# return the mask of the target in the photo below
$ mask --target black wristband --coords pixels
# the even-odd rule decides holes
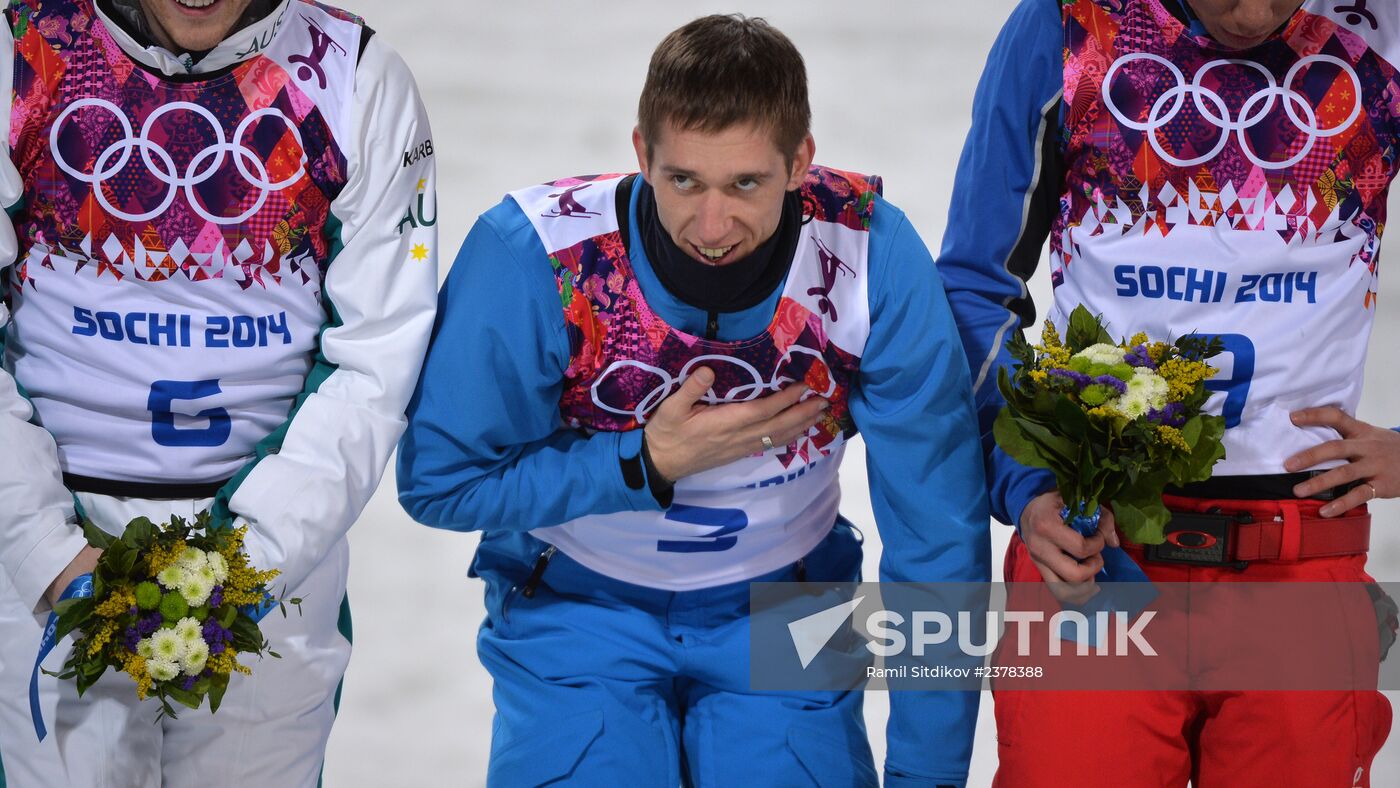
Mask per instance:
[[[674,482],[667,479],[657,470],[651,458],[645,434],[643,433],[642,443],[640,454],[645,470],[647,485],[654,498],[662,508],[669,508],[674,498]]]

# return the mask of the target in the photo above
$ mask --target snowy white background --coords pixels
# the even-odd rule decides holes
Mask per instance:
[[[413,67],[432,120],[437,158],[441,272],[444,276],[472,221],[510,189],[566,175],[636,169],[629,137],[650,52],[667,32],[704,13],[737,11],[766,17],[794,40],[807,59],[819,163],[885,176],[887,197],[906,211],[932,249],[940,245],[957,158],[969,123],[972,96],[984,59],[1014,0],[913,0],[855,3],[845,0],[734,0],[730,3],[615,0],[484,2],[478,0],[337,0],[364,17]],[[355,648],[326,762],[327,786],[483,786],[492,716],[489,678],[475,657],[474,636],[483,615],[482,584],[464,576],[477,536],[435,531],[413,523],[396,504],[392,467],[352,534],[351,598],[354,612]],[[1383,286],[1361,416],[1377,423],[1400,424],[1400,372],[1393,339],[1400,322],[1389,288]],[[880,548],[866,490],[859,442],[845,462],[843,511],[867,533],[866,578],[874,578]],[[1380,580],[1400,580],[1400,503],[1378,504],[1371,570]],[[984,693],[970,786],[989,786],[997,759],[989,693]],[[883,760],[887,697],[871,692],[866,712],[877,761]],[[1378,786],[1400,779],[1400,736],[1393,734],[1375,767]],[[1048,274],[1041,269],[1032,288],[1042,313],[1050,300]],[[994,524],[994,564],[998,567],[1009,530]]]

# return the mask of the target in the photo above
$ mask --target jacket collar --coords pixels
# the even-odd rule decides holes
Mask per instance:
[[[135,35],[109,14],[106,3],[94,3],[97,16],[120,48],[135,61],[152,70],[168,76],[211,73],[224,69],[261,54],[280,30],[295,0],[279,0],[271,11],[255,22],[238,30],[197,60],[190,54],[172,52],[158,44]]]

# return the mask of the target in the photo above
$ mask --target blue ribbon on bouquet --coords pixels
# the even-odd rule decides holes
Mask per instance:
[[[1100,591],[1091,599],[1080,605],[1063,604],[1065,608],[1070,608],[1085,615],[1090,623],[1086,628],[1088,645],[1097,648],[1099,643],[1096,614],[1100,612],[1125,612],[1129,620],[1136,618],[1159,594],[1141,568],[1123,549],[1106,545],[1101,553],[1105,566],[1095,575],[1095,581],[1100,584]],[[1065,506],[1060,512],[1067,525],[1086,538],[1091,537],[1099,531],[1101,509],[1089,514],[1069,518],[1069,507]],[[1080,644],[1080,628],[1061,618],[1060,625],[1060,639]]]
[[[263,618],[273,610],[278,608],[278,604],[271,595],[270,593],[265,593],[263,600],[259,603],[255,605],[246,605],[240,608],[240,612],[250,617],[254,623],[260,623]]]
[[[46,738],[47,730],[43,720],[39,700],[38,680],[43,660],[50,654],[56,644],[56,634],[58,614],[52,611],[48,618],[38,651],[29,686],[29,697],[31,714],[38,739],[42,741]],[[83,574],[72,580],[62,593],[58,601],[63,601],[76,598],[90,598],[93,594],[93,575]]]

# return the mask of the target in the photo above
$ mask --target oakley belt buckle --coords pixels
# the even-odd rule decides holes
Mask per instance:
[[[1223,515],[1216,509],[1205,513],[1171,512],[1171,518],[1165,528],[1165,540],[1162,544],[1145,546],[1145,557],[1148,561],[1244,569],[1249,562],[1231,560],[1231,542],[1237,524],[1254,522],[1249,514]]]

